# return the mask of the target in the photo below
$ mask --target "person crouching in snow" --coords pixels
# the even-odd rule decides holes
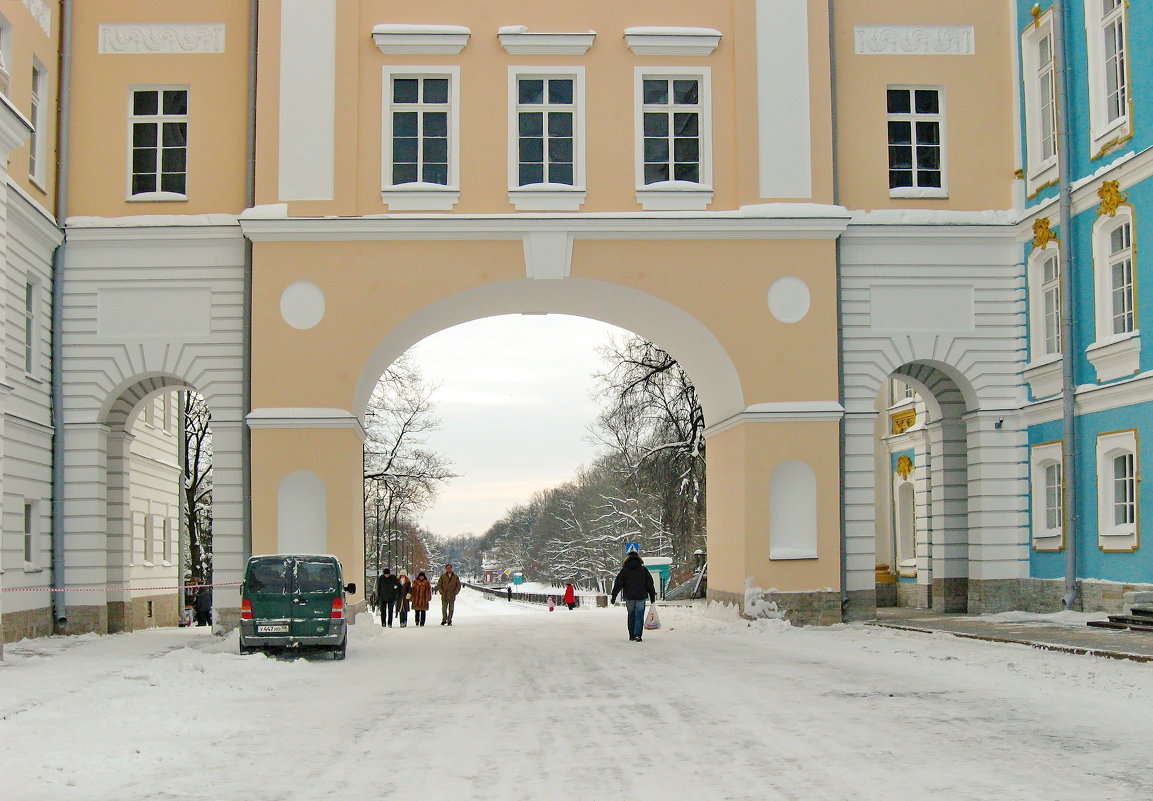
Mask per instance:
[[[565,588],[563,598],[564,602],[568,607],[571,610],[575,608],[576,602],[575,588],[572,583],[568,583]]]
[[[645,614],[646,598],[655,603],[656,590],[652,575],[645,566],[639,554],[635,551],[630,551],[625,560],[614,582],[611,594],[611,603],[615,604],[618,595],[622,595],[627,609],[627,623],[630,641],[641,642]]]

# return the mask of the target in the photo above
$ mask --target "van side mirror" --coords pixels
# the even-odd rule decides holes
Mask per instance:
[[[344,591],[349,594],[356,594],[356,583],[350,583],[344,586]]]

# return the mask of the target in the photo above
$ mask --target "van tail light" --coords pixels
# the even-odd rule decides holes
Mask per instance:
[[[344,615],[344,603],[343,598],[338,597],[333,599],[330,615],[330,619],[343,619]]]
[[[253,611],[251,601],[248,599],[242,599],[241,616],[241,620],[253,620]]]

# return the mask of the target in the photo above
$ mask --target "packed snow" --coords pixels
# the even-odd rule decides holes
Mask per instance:
[[[7,646],[0,681],[0,797],[14,801],[144,799],[279,801],[320,798],[529,799],[646,799],[869,801],[895,796],[947,801],[1148,800],[1153,790],[1145,759],[1153,734],[1153,665],[857,625],[796,629],[779,620],[743,620],[728,606],[661,606],[663,626],[638,644],[627,641],[624,608],[555,610],[464,591],[452,627],[440,627],[436,598],[426,628],[382,628],[365,614],[352,626],[348,660],[239,656],[235,632],[220,638],[199,627],[29,640]]]

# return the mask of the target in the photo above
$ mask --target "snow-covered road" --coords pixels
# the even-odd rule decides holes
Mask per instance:
[[[664,627],[638,644],[627,642],[623,608],[548,611],[463,593],[453,628],[438,627],[439,609],[433,609],[428,627],[382,630],[363,615],[355,625],[347,661],[240,657],[234,633],[221,641],[200,629],[166,629],[103,637],[50,638],[9,645],[0,675],[0,798],[10,801],[111,801],[147,799],[270,801],[407,797],[431,801],[529,798],[630,799],[877,801],[886,797],[986,801],[1149,801],[1153,784],[1146,762],[1153,735],[1153,666],[855,625],[795,630],[773,621],[745,622],[717,608],[664,608]]]

